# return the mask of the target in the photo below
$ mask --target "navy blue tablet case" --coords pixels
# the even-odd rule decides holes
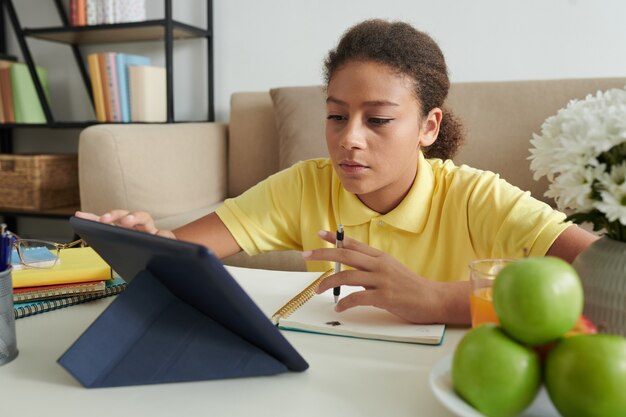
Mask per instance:
[[[208,251],[205,247],[73,217],[70,222],[76,233],[89,243],[112,268],[129,282],[128,286],[57,361],[85,387],[105,387],[271,375],[288,371],[302,371],[308,368],[308,364],[289,343],[224,268],[220,261]]]

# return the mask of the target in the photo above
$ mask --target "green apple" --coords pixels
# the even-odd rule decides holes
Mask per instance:
[[[493,287],[493,304],[502,328],[511,336],[521,342],[533,346],[541,345],[557,339],[573,328],[583,310],[583,289],[578,274],[570,264],[559,258],[553,257],[532,257],[518,260],[507,265],[497,274]]]
[[[622,336],[603,334],[593,334],[589,335],[577,335],[563,339],[550,351],[547,357],[545,367],[545,384],[552,402],[563,417],[577,417],[626,416],[626,339]]]
[[[483,324],[467,332],[457,346],[452,360],[452,380],[455,391],[467,402],[479,411],[489,417],[502,417],[513,416],[524,410],[534,399],[541,385],[541,367],[537,353],[531,348],[518,343],[507,335],[500,327],[493,324]]]

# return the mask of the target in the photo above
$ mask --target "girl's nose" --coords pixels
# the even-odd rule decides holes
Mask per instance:
[[[361,149],[365,147],[365,130],[363,124],[359,120],[355,120],[353,117],[348,123],[342,135],[339,143],[342,148],[347,149]]]

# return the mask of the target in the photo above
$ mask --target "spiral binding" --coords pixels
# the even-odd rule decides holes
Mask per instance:
[[[334,273],[334,269],[329,269],[316,279],[302,291],[295,296],[276,312],[272,316],[272,321],[276,326],[280,319],[288,317],[316,294],[316,289],[323,280]]]

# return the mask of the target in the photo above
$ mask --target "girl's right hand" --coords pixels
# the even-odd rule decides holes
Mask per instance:
[[[139,211],[132,212],[125,210],[120,210],[118,209],[107,212],[100,216],[95,214],[78,211],[74,214],[77,217],[102,223],[115,225],[151,234],[169,238],[176,239],[176,237],[172,231],[168,230],[160,230],[156,228],[153,218],[147,212]]]

